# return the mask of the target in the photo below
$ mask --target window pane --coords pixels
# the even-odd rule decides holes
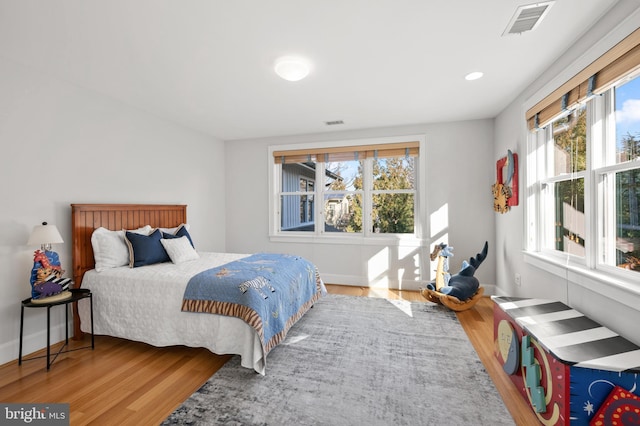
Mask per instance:
[[[313,182],[315,178],[315,170],[316,164],[312,162],[302,163],[282,164],[282,183],[281,192],[305,192],[308,184]]]
[[[312,212],[313,196],[307,195],[281,195],[281,231],[308,231],[313,232],[315,229],[312,216],[308,213],[310,208]]]
[[[387,193],[382,194],[377,194],[373,195],[372,223],[374,233],[414,233],[414,195],[403,193],[399,194]]]
[[[394,157],[378,159],[373,162],[373,186],[374,190],[415,189],[415,183],[414,163],[415,157],[403,157]]]
[[[615,88],[614,92],[615,100],[616,134],[616,163],[620,163],[633,160],[640,158],[640,77],[637,77],[622,85]]]
[[[373,233],[414,233],[414,193],[394,193],[394,191],[403,191],[415,189],[415,157],[400,156],[374,159],[372,168],[373,190],[380,192],[372,194],[372,209],[371,213],[372,229]]]
[[[638,272],[640,272],[640,210],[638,206],[638,202],[640,198],[640,169],[636,169],[616,174],[616,245],[616,266]]]
[[[307,231],[314,232],[314,184],[316,163],[312,161],[302,163],[282,164],[282,185],[281,192],[286,193],[296,193],[292,194],[281,195],[281,229],[284,231]]]
[[[554,147],[552,157],[553,172],[552,176],[557,176],[586,170],[586,108],[584,107],[571,112],[568,116],[558,119],[552,123],[552,127],[554,142]]]
[[[358,233],[362,232],[362,194],[335,193],[325,194],[325,202],[324,206],[325,218],[325,232],[337,232]]]
[[[350,161],[331,162],[326,164],[325,171],[325,188],[328,190],[347,190],[351,191],[356,190],[362,190],[362,178],[363,162],[352,160]]]
[[[311,195],[299,195],[300,202],[300,206],[299,210],[300,214],[300,224],[305,224],[313,221],[313,205],[314,197]]]
[[[584,199],[584,179],[577,179],[573,180],[555,183],[555,249],[561,251],[582,257],[585,256],[585,242],[584,238],[585,234]]]

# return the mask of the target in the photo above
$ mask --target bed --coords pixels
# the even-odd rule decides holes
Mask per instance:
[[[251,254],[211,253],[196,251],[189,230],[185,205],[111,204],[72,204],[72,239],[73,277],[76,287],[89,288],[93,294],[94,333],[143,342],[159,347],[178,345],[206,348],[217,354],[240,354],[242,366],[265,375],[267,354],[285,338],[288,331],[326,291],[316,267],[299,256],[262,253]],[[74,332],[77,337],[90,330],[90,311],[88,303],[81,301],[74,308]],[[152,256],[142,250],[148,244],[157,245],[159,237],[169,259],[145,262]],[[127,264],[123,266],[120,242],[110,246],[116,235],[124,236],[124,241],[127,245]]]

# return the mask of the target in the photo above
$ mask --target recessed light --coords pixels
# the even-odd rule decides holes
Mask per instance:
[[[277,60],[274,67],[276,74],[288,81],[298,81],[306,77],[310,71],[310,65],[308,61],[302,58],[294,57],[282,57]]]
[[[468,74],[465,77],[466,80],[471,81],[476,80],[484,76],[482,72],[472,72]]]

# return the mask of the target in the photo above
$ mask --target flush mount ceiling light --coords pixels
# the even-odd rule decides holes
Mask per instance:
[[[482,72],[472,72],[468,74],[465,77],[466,80],[471,81],[479,79],[484,76]]]
[[[277,60],[274,67],[276,74],[287,81],[298,81],[306,77],[310,71],[310,66],[308,61],[302,58],[294,57],[282,57]]]

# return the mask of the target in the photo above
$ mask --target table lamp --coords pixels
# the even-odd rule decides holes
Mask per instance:
[[[56,226],[47,224],[47,222],[43,222],[42,225],[35,226],[31,234],[27,244],[32,245],[40,244],[41,249],[34,251],[34,264],[31,273],[30,281],[32,289],[32,303],[46,303],[64,300],[72,296],[68,290],[72,282],[70,278],[63,278],[64,269],[62,270],[57,252],[52,251],[52,244],[58,244],[64,242]]]

